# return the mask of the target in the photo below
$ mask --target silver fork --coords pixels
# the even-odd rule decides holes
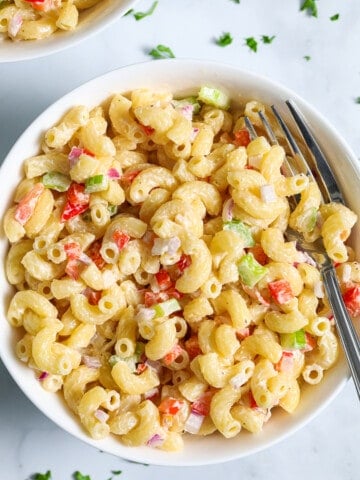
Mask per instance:
[[[289,228],[286,233],[287,239],[296,241],[298,246],[310,255],[319,268],[330,305],[332,309],[339,336],[341,340],[359,398],[360,400],[360,341],[344,303],[333,263],[327,254],[321,239],[312,243],[306,242],[301,234]],[[293,135],[275,106],[271,107],[273,113],[287,142],[294,160],[310,178],[318,183],[325,202],[339,202],[345,204],[334,176],[325,157],[312,133],[308,124],[301,112],[293,101],[287,99],[286,103],[295,122],[315,162],[313,166],[314,174],[304,157]],[[272,144],[279,144],[278,140],[269,121],[263,113],[259,111],[259,117]],[[246,117],[245,122],[251,138],[255,138],[257,134],[255,129],[250,120]],[[285,160],[285,169],[288,175],[294,175],[296,172],[290,162]],[[296,197],[292,199],[293,203],[297,203]]]

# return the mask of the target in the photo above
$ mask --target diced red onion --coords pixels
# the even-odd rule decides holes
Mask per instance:
[[[292,353],[293,352],[284,352],[287,354],[282,356],[280,364],[280,371],[287,373],[291,372],[293,370],[294,364],[294,357]]]
[[[43,371],[38,378],[39,380],[40,381],[41,381],[45,379],[49,376],[49,373],[45,371]]]
[[[190,136],[190,142],[193,142],[198,134],[199,132],[199,128],[195,128],[197,127],[193,128],[192,132]]]
[[[155,387],[145,392],[144,397],[145,399],[149,399],[153,398],[159,394],[159,388],[157,387]]]
[[[107,413],[100,409],[97,409],[94,414],[95,417],[102,423],[106,423],[107,419],[108,421],[109,415]]]
[[[91,258],[86,254],[83,252],[82,252],[79,257],[79,261],[87,265],[90,265],[92,262]]]
[[[233,217],[234,202],[232,198],[230,198],[226,200],[223,205],[222,216],[223,221],[231,221]]]
[[[324,298],[324,293],[323,282],[321,281],[319,281],[314,284],[314,293],[317,298]]]
[[[312,266],[317,267],[317,265],[313,258],[306,252],[302,252],[304,260],[302,261],[305,263],[307,263]]]
[[[342,281],[345,283],[349,282],[351,279],[351,266],[348,264],[344,264],[343,266],[342,277]]]
[[[159,238],[155,238],[151,252],[152,255],[160,255],[164,253],[168,253],[172,255],[177,251],[181,244],[180,238],[176,237],[170,237],[172,238],[165,239]]]
[[[110,168],[107,173],[108,177],[111,179],[120,179],[120,173],[117,169],[113,168]]]
[[[101,363],[100,359],[97,357],[86,355],[82,355],[82,361],[86,367],[87,366],[89,368],[93,368],[95,369],[100,368],[102,364]]]
[[[75,166],[79,159],[80,155],[82,155],[84,151],[83,148],[73,146],[68,156],[69,161],[70,165],[71,168]]]
[[[260,188],[260,192],[262,200],[266,203],[270,203],[276,201],[276,196],[274,187],[272,184],[268,184],[266,185],[262,185]]]
[[[180,113],[187,119],[191,121],[192,121],[194,108],[193,105],[189,104],[181,108]]]
[[[159,434],[155,434],[147,441],[146,445],[152,448],[156,448],[161,446],[163,444],[164,440]]]
[[[138,322],[150,320],[155,316],[155,312],[154,309],[150,308],[141,307],[135,316],[135,320]]]
[[[248,165],[256,169],[259,169],[261,164],[262,159],[262,155],[260,154],[258,155],[254,155],[249,157],[248,160]]]
[[[186,421],[184,427],[185,431],[192,434],[197,434],[199,431],[201,427],[205,417],[204,415],[196,414],[198,413],[191,412]]]
[[[235,389],[240,389],[240,388],[248,379],[248,378],[243,371],[242,373],[240,373],[231,378],[229,384]]]
[[[152,292],[154,293],[158,293],[160,292],[160,288],[155,276],[152,276],[150,280],[150,287]]]
[[[159,361],[155,361],[148,359],[146,359],[145,364],[146,365],[154,370],[155,370],[158,375],[161,375],[163,368],[163,367]]]
[[[16,37],[16,36],[20,29],[23,22],[23,20],[22,16],[19,11],[13,15],[8,24],[8,31],[9,35],[13,38]]]

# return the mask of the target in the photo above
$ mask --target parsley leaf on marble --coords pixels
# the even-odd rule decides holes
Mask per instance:
[[[332,21],[336,21],[340,18],[340,14],[338,13],[333,15],[330,17],[331,22]]]
[[[360,104],[360,96],[355,99],[355,103]]]
[[[90,476],[88,475],[84,475],[82,474],[78,471],[76,471],[73,475],[74,480],[91,480]]]
[[[125,16],[127,16],[133,13],[134,11],[134,9],[131,9],[127,11],[124,15]]]
[[[310,15],[311,16],[317,17],[318,16],[318,12],[316,2],[316,0],[304,0],[303,4],[301,6],[300,11],[307,11]]]
[[[306,54],[303,58],[307,61],[310,61],[311,60],[311,56],[307,55]]]
[[[271,36],[271,37],[267,35],[263,35],[262,34],[261,39],[264,44],[271,44],[276,37],[275,35]]]
[[[148,11],[144,12],[135,12],[134,15],[135,19],[138,21],[144,18],[153,14],[158,4],[158,1],[155,1],[149,9]]]
[[[153,57],[155,59],[160,59],[175,58],[174,54],[170,48],[164,45],[159,44],[149,52],[149,55]]]
[[[122,474],[122,471],[120,470],[113,470],[110,472],[114,475],[118,475]]]
[[[257,52],[257,49],[258,43],[255,39],[254,37],[246,37],[245,40],[246,44],[252,51]]]
[[[33,480],[51,480],[52,478],[51,473],[52,472],[48,470],[45,474],[39,473],[34,474],[32,477]]]
[[[231,44],[233,40],[233,38],[229,32],[224,32],[220,37],[215,40],[215,43],[219,46],[224,47]]]
[[[232,3],[240,4],[240,0],[230,0],[234,2]]]

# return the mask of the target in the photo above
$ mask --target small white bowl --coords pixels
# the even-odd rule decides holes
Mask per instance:
[[[0,34],[0,63],[7,62],[14,62],[41,57],[55,53],[75,45],[79,43],[86,38],[96,34],[109,25],[119,19],[139,1],[137,0],[103,0],[94,6],[80,13],[79,23],[75,30],[69,31],[57,30],[54,34],[47,38],[41,40],[25,41],[13,41]]]
[[[300,97],[286,88],[265,78],[241,70],[232,66],[208,62],[189,60],[164,60],[130,66],[112,72],[88,82],[65,96],[51,106],[34,121],[18,140],[8,155],[0,171],[0,219],[9,206],[15,188],[21,178],[21,166],[24,159],[38,153],[40,136],[51,126],[72,106],[79,104],[95,106],[115,92],[123,92],[142,87],[157,89],[166,87],[178,94],[195,93],[201,85],[211,84],[227,92],[234,99],[241,97],[249,99],[258,99],[267,104],[276,104],[286,119],[290,119],[282,102],[289,98],[294,99],[311,124],[321,146],[327,154],[349,206],[360,215],[360,171],[356,157],[338,133],[325,119]],[[242,432],[238,437],[228,440],[218,434],[202,438],[186,435],[184,452],[170,453],[146,447],[129,448],[113,437],[98,441],[93,440],[84,432],[79,422],[65,405],[60,396],[45,392],[34,377],[34,372],[16,358],[14,352],[16,332],[6,321],[6,312],[9,300],[13,293],[5,278],[4,269],[0,271],[0,289],[2,296],[0,315],[0,350],[2,359],[8,370],[21,389],[40,410],[62,428],[82,440],[102,450],[133,461],[172,466],[201,465],[223,462],[246,456],[267,448],[298,430],[323,410],[344,386],[348,378],[348,368],[342,355],[336,365],[326,373],[323,382],[314,387],[304,387],[301,402],[297,411],[291,415],[279,411],[274,414],[262,433],[255,435]],[[9,245],[1,232],[0,253],[3,263]],[[358,226],[353,235],[353,246],[360,255],[360,232]]]

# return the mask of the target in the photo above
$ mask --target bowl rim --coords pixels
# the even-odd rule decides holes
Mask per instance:
[[[99,33],[117,21],[126,14],[126,12],[134,7],[141,0],[122,0],[120,5],[113,7],[113,11],[103,17],[103,19],[92,21],[88,27],[81,28],[70,31],[57,31],[52,35],[42,40],[20,41],[16,42],[16,46],[15,55],[11,51],[11,46],[14,42],[6,41],[10,47],[4,52],[1,51],[1,37],[0,40],[0,64],[5,63],[13,63],[41,58],[64,51],[79,44],[89,38]],[[20,46],[25,47],[20,50]],[[90,8],[96,8],[96,5]]]
[[[58,119],[61,114],[58,110],[61,105],[82,90],[86,90],[100,83],[102,89],[107,81],[121,74],[125,69],[129,75],[151,69],[160,70],[178,68],[182,66],[188,70],[204,67],[212,69],[212,73],[220,71],[220,82],[223,72],[227,72],[261,84],[265,90],[279,92],[295,100],[302,110],[304,108],[322,123],[324,128],[336,138],[340,148],[347,156],[349,162],[360,179],[360,167],[355,154],[342,136],[324,116],[296,93],[282,84],[267,77],[241,68],[228,63],[195,59],[169,59],[159,62],[149,61],[136,63],[118,68],[96,77],[76,87],[55,101],[36,117],[18,138],[6,156],[0,168],[0,179],[12,156],[33,129],[39,124],[43,118],[57,112]],[[327,407],[343,389],[351,374],[345,365],[343,375],[336,386],[322,403],[305,415],[305,418],[293,425],[284,432],[263,445],[260,443],[249,451],[237,453],[232,451],[220,457],[215,455],[206,460],[194,458],[182,458],[181,454],[162,452],[166,455],[157,455],[154,459],[153,449],[135,447],[125,447],[125,451],[116,452],[105,447],[102,441],[96,441],[82,432],[73,430],[68,426],[64,426],[51,409],[45,411],[40,406],[35,395],[21,384],[21,379],[12,374],[11,359],[4,357],[0,347],[0,356],[7,370],[13,379],[29,400],[45,415],[63,430],[88,444],[124,459],[136,462],[168,466],[195,466],[216,464],[235,460],[264,450],[282,441],[292,435],[307,424]],[[102,97],[104,101],[109,95],[104,90]],[[195,83],[193,88],[201,86]],[[71,417],[71,412],[67,412]]]

